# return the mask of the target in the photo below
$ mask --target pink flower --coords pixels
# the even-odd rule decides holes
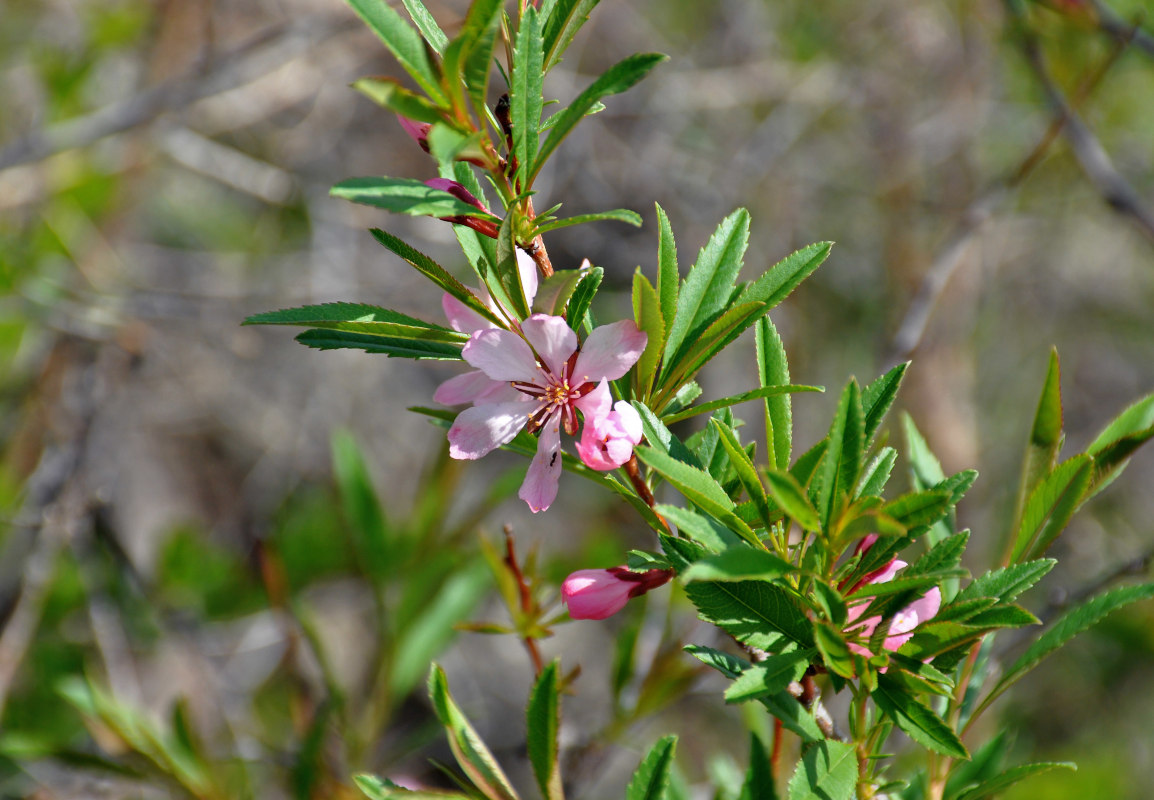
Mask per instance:
[[[923,596],[898,612],[892,619],[883,644],[885,650],[896,651],[910,639],[919,625],[931,619],[938,613],[941,603],[941,593],[939,587],[933,587]],[[869,599],[849,605],[848,614],[848,626],[845,632],[855,634],[867,642],[872,636],[883,617],[875,616],[858,621],[869,605]],[[884,568],[867,577],[866,583],[883,583],[892,580],[898,571],[906,567],[906,562],[894,559]],[[851,642],[847,645],[852,651],[868,658],[874,655],[865,646]]]
[[[568,607],[570,617],[574,619],[604,619],[620,611],[630,598],[637,597],[669,581],[673,575],[672,570],[655,569],[642,572],[634,572],[625,567],[616,567],[608,569],[588,569],[575,572],[568,576],[562,586],[562,600]]]
[[[576,334],[561,317],[535,313],[520,324],[520,333],[493,327],[475,331],[461,353],[465,361],[482,372],[490,381],[508,384],[499,390],[490,385],[486,396],[475,398],[474,405],[459,414],[449,430],[450,456],[460,459],[478,459],[511,440],[523,429],[538,435],[538,447],[518,496],[535,512],[546,509],[555,500],[560,472],[560,433],[577,434],[579,410],[587,420],[608,406],[608,381],[622,377],[643,353],[647,338],[630,319],[596,328],[579,348]]]
[[[398,114],[397,118],[403,128],[408,135],[421,146],[424,151],[429,152],[428,136],[432,125],[427,123],[418,122]]]
[[[610,471],[623,465],[630,459],[634,446],[640,443],[642,436],[642,423],[639,413],[627,401],[618,401],[611,410],[604,408],[604,413],[587,414],[581,437],[577,444],[577,450],[580,457],[587,466],[600,471]],[[607,391],[604,400],[607,407],[609,399]]]

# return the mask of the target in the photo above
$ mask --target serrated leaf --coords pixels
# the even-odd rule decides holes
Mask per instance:
[[[396,339],[408,339],[459,345],[463,345],[469,338],[464,334],[393,311],[368,305],[338,302],[282,310],[253,315],[247,318],[243,324],[290,325],[369,334]]]
[[[902,380],[910,362],[904,362],[894,367],[862,389],[862,404],[865,414],[865,442],[870,442],[896,397]]]
[[[887,446],[881,449],[864,471],[860,481],[856,497],[880,496],[889,480],[897,458],[897,453],[895,449]]]
[[[892,517],[908,529],[932,524],[943,517],[949,511],[951,496],[947,491],[932,489],[931,490],[919,491],[903,495],[883,505],[882,512]]]
[[[550,221],[537,228],[537,233],[542,234],[577,225],[601,221],[613,221],[622,222],[637,227],[642,226],[642,218],[635,212],[628,209],[614,209],[608,211],[596,212]]]
[[[415,25],[432,48],[438,53],[442,53],[449,40],[428,10],[420,0],[402,0],[404,5]]]
[[[790,395],[786,394],[777,396],[767,396],[764,405],[766,443],[771,452],[767,454],[767,462],[770,467],[780,470],[788,470],[792,452],[792,407]],[[763,388],[790,384],[790,375],[784,345],[773,323],[768,316],[763,316],[756,323],[755,342],[759,381]]]
[[[671,457],[696,468],[701,469],[701,464],[694,453],[677,437],[673,434],[645,403],[634,400],[633,405],[641,417],[644,437],[649,446],[656,448]]]
[[[563,54],[580,28],[588,19],[589,15],[600,0],[557,0],[544,25],[544,71],[548,72],[562,60]]]
[[[447,731],[450,746],[459,765],[473,783],[491,800],[518,800],[518,796],[509,783],[508,779],[488,748],[450,695],[446,676],[438,664],[433,664],[429,676],[429,693],[437,716]]]
[[[809,392],[820,392],[824,391],[823,387],[803,385],[785,384],[764,387],[739,394],[706,402],[674,413],[665,414],[662,419],[667,424],[671,424],[703,414],[712,412],[738,404],[761,398],[777,398],[794,393]]]
[[[858,673],[855,655],[850,649],[842,632],[826,622],[820,622],[814,625],[814,638],[822,658],[822,662],[830,673],[849,679],[854,678]]]
[[[767,470],[765,474],[771,495],[778,506],[805,531],[815,531],[820,529],[821,523],[817,510],[813,507],[805,490],[790,473],[777,470]]]
[[[332,196],[397,213],[415,216],[449,217],[464,216],[496,220],[491,214],[486,214],[474,206],[443,190],[433,188],[416,179],[377,177],[351,178],[334,185],[330,191]]]
[[[556,122],[552,127],[545,141],[540,147],[533,171],[529,176],[526,185],[531,185],[540,169],[558,146],[595,103],[605,97],[626,91],[644,77],[654,66],[667,59],[666,55],[650,53],[633,55],[617,63],[600,76],[563,111],[558,113]]]
[[[824,737],[812,714],[805,709],[800,702],[786,691],[777,694],[760,697],[759,700],[775,718],[781,721],[784,727],[799,736],[805,742],[821,741]],[[735,679],[751,666],[748,662],[735,656],[711,648],[695,645],[687,645],[684,650],[731,679]]]
[[[677,740],[676,736],[670,735],[664,737],[657,742],[645,757],[630,782],[626,792],[626,800],[664,800],[668,796],[669,780]]]
[[[1094,457],[1095,470],[1088,496],[1095,494],[1109,484],[1125,466],[1130,455],[1139,447],[1154,438],[1154,393],[1133,404],[1111,422],[1087,449],[1087,453]]]
[[[854,745],[837,741],[825,740],[812,745],[804,751],[802,759],[788,785],[788,800],[853,800],[858,776],[858,764]]]
[[[964,531],[943,540],[929,550],[916,562],[908,568],[906,574],[913,575],[921,575],[941,570],[948,570],[958,567],[970,537],[969,531]],[[1009,600],[1014,598],[1008,597],[1002,599]]]
[[[968,759],[969,753],[958,737],[940,717],[916,698],[899,687],[893,678],[883,674],[878,676],[878,686],[872,696],[879,709],[893,720],[912,739],[934,751],[953,758]]]
[[[686,585],[686,594],[698,610],[700,616],[729,633],[740,642],[771,652],[779,649],[787,642],[809,648],[813,645],[812,623],[786,591],[779,586],[762,581],[740,581],[736,582],[694,582]]]
[[[488,83],[491,57],[497,24],[502,16],[503,0],[475,0],[470,5],[464,22],[457,36],[447,44],[442,55],[443,85],[449,96],[455,113],[459,118],[465,116],[464,101],[464,88],[468,87],[470,100],[479,116],[487,114],[485,93]]]
[[[764,306],[753,303],[746,303],[727,308],[690,342],[685,343],[683,354],[676,363],[670,366],[663,360],[662,369],[658,383],[664,400],[674,387],[680,387],[695,376],[699,370],[731,342],[766,310]]]
[[[1082,454],[1069,459],[1056,467],[1039,482],[1026,503],[1010,560],[1015,563],[1023,558],[1032,558],[1041,555],[1063,530],[1081,503],[1089,486],[1093,471],[1093,462],[1088,455]]]
[[[749,766],[738,800],[777,800],[777,794],[772,771],[770,757],[756,733],[750,732],[750,747]]]
[[[558,734],[560,723],[559,706],[558,661],[553,661],[543,669],[533,688],[527,709],[527,747],[529,759],[542,794],[548,800],[561,800],[563,796],[558,759]]]
[[[476,114],[483,129],[485,118],[495,123],[488,101],[488,91],[498,35],[500,28],[502,2],[497,1],[488,8],[479,9],[481,15],[475,23],[479,26],[464,62],[464,82]]]
[[[428,57],[424,42],[417,31],[383,0],[346,0],[355,12],[388,48],[398,62],[437,105],[444,105],[446,101],[435,70]]]
[[[1154,583],[1119,588],[1103,593],[1068,611],[1030,645],[1027,649],[1006,671],[987,699],[978,708],[984,708],[989,702],[1053,652],[1064,645],[1075,636],[1095,625],[1112,612],[1134,602],[1154,597]]]
[[[563,316],[574,291],[586,271],[579,269],[559,270],[549,277],[541,279],[532,308],[533,312],[557,316]]]
[[[368,353],[383,354],[392,357],[435,360],[461,360],[461,347],[457,345],[411,339],[403,339],[360,333],[321,329],[310,329],[296,336],[295,340],[304,345],[318,350],[351,349],[363,350]]]
[[[634,369],[634,396],[644,401],[649,397],[660,361],[665,335],[665,327],[657,292],[638,268],[634,273],[632,289],[632,302],[635,322],[638,328],[647,335],[647,344]]]
[[[1068,769],[1074,771],[1078,770],[1076,764],[1069,762],[1038,762],[1016,766],[998,776],[968,789],[957,796],[956,800],[982,800],[996,794],[1017,783],[1032,776],[1055,769]]]
[[[832,249],[833,242],[817,242],[800,249],[778,262],[757,279],[747,284],[734,301],[736,303],[753,302],[762,303],[770,310],[784,300],[796,287],[825,261]]]
[[[711,518],[686,508],[664,504],[658,504],[655,510],[679,530],[681,534],[704,546],[713,552],[722,552],[735,545],[744,542],[739,537],[719,522]]]
[[[586,321],[587,313],[603,279],[604,271],[601,267],[592,267],[584,273],[574,289],[566,310],[566,318],[570,326],[575,329]]]
[[[724,696],[727,703],[738,703],[761,698],[768,694],[777,694],[785,690],[792,681],[800,680],[813,659],[812,651],[796,650],[791,652],[770,656],[764,661],[751,665],[742,672],[727,689]]]
[[[758,475],[756,467],[740,442],[732,428],[716,419],[711,419],[710,424],[720,433],[720,443],[729,457],[730,464],[736,473],[739,481],[752,502],[754,502],[766,527],[770,527],[773,523],[772,512],[766,491]]]
[[[540,23],[536,8],[530,5],[523,9],[516,36],[510,90],[510,116],[512,127],[513,151],[518,163],[518,171],[526,175],[532,172],[539,144],[539,127],[542,108],[543,62],[543,46]]]
[[[678,369],[685,352],[728,307],[736,278],[742,266],[749,235],[749,213],[744,209],[739,209],[721,222],[699,254],[696,262],[690,270],[678,293],[677,308],[668,332],[663,358],[663,377]]]
[[[966,586],[957,597],[957,601],[964,601],[981,597],[995,597],[1001,602],[1009,602],[1034,585],[1056,565],[1058,561],[1051,559],[1039,559],[992,571],[979,577]]]
[[[856,380],[851,379],[842,393],[828,437],[829,448],[820,468],[820,489],[816,505],[823,527],[828,527],[838,511],[845,503],[849,495],[856,487],[864,449],[864,416],[859,389]]]
[[[667,333],[674,320],[677,309],[680,277],[677,258],[676,243],[669,219],[659,203],[656,207],[659,230],[658,257],[658,274],[656,288],[659,298],[663,318]]]
[[[768,552],[751,548],[742,544],[729,547],[717,554],[697,561],[681,575],[683,581],[687,583],[698,581],[711,581],[728,582],[754,580],[771,580],[796,571],[792,564]]]
[[[401,86],[399,82],[388,78],[378,77],[366,77],[353,82],[352,87],[379,105],[399,115],[418,122],[431,123],[443,122],[444,117],[439,106]]]
[[[704,511],[720,521],[753,546],[760,547],[760,543],[751,528],[734,513],[734,504],[719,483],[703,471],[678,460],[670,455],[650,447],[643,446],[634,450],[640,459],[659,473],[688,499]]]

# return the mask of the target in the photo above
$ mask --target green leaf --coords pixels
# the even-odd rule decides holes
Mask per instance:
[[[739,537],[718,521],[689,509],[665,504],[658,504],[655,510],[678,529],[679,533],[715,552],[722,552],[743,541]]]
[[[756,733],[750,732],[750,747],[749,766],[738,800],[777,800],[777,794],[772,771],[770,757]]]
[[[633,400],[633,404],[642,419],[643,432],[646,443],[677,460],[699,469],[701,465],[695,454],[677,437],[673,434],[645,403]]]
[[[577,269],[557,270],[553,275],[541,280],[533,304],[532,310],[536,313],[541,313],[557,316],[564,316],[569,302],[579,282],[587,274],[585,270]]]
[[[290,325],[369,334],[398,339],[409,339],[458,345],[462,345],[469,340],[464,334],[392,311],[369,305],[338,302],[263,313],[247,317],[243,324]]]
[[[842,394],[829,435],[829,449],[821,467],[819,492],[817,507],[823,526],[829,526],[836,514],[856,487],[864,449],[864,415],[857,381],[851,378]]]
[[[544,71],[548,72],[562,60],[563,54],[580,28],[588,19],[590,13],[600,0],[557,0],[544,25]]]
[[[1154,582],[1119,588],[1103,593],[1068,611],[1030,645],[1028,649],[1011,665],[979,708],[983,709],[997,696],[1053,652],[1064,645],[1075,636],[1095,625],[1112,612],[1134,602],[1154,597]]]
[[[725,702],[730,703],[738,703],[761,698],[769,694],[778,694],[787,688],[790,683],[801,679],[811,662],[814,654],[810,651],[796,650],[787,653],[772,655],[763,661],[748,667],[738,676],[725,692]]]
[[[470,796],[460,793],[448,793],[440,791],[429,791],[411,790],[399,787],[390,781],[368,774],[358,774],[353,776],[353,780],[359,790],[370,800],[470,800]]]
[[[792,439],[792,408],[789,394],[766,397],[764,410],[766,438],[767,445],[772,451],[766,455],[768,465],[779,470],[787,470],[791,459]],[[784,346],[773,323],[767,315],[757,321],[755,335],[756,353],[759,381],[763,388],[790,384],[790,375]]]
[[[430,258],[393,235],[376,228],[369,230],[378,242],[397,255],[435,283],[440,288],[463,303],[486,319],[502,327],[506,327],[507,323],[502,320],[470,291],[442,267]]]
[[[322,350],[345,349],[356,349],[371,353],[405,358],[439,360],[461,360],[461,349],[459,345],[380,336],[369,334],[321,329],[312,329],[304,332],[295,337],[296,341],[311,348]]]
[[[1139,447],[1154,437],[1154,393],[1130,406],[1111,422],[1087,449],[1087,453],[1094,457],[1095,470],[1088,496],[1095,494],[1110,483],[1125,466],[1130,455]]]
[[[924,438],[918,430],[909,414],[903,413],[902,422],[907,441],[907,457],[909,461],[915,489],[926,489],[932,487],[945,480],[945,475],[939,462],[930,449]]]
[[[537,233],[542,234],[576,225],[600,221],[619,221],[637,227],[641,227],[642,221],[640,215],[633,211],[626,209],[616,209],[608,211],[597,212],[556,220],[546,223],[537,228]]]
[[[714,427],[720,435],[720,443],[729,457],[730,464],[736,473],[738,479],[751,501],[755,504],[764,523],[767,528],[773,524],[772,512],[766,492],[752,460],[743,447],[733,429],[716,419],[710,419],[710,425]]]
[[[437,73],[429,59],[423,40],[416,30],[383,0],[348,0],[349,5],[387,47],[399,63],[426,93],[435,104],[443,106],[446,102],[446,98],[439,84]]]
[[[665,333],[665,326],[661,311],[659,299],[656,291],[638,268],[634,274],[632,290],[632,300],[634,319],[638,328],[648,336],[646,346],[634,369],[634,396],[642,400],[648,399],[660,363]]]
[[[366,77],[353,82],[352,87],[379,105],[397,114],[418,122],[433,123],[444,122],[444,117],[440,107],[404,88],[395,80],[382,77]]]
[[[784,727],[799,736],[806,742],[821,741],[824,737],[812,714],[805,709],[800,702],[786,691],[762,697],[758,699],[776,719],[781,721]],[[751,666],[748,662],[735,656],[711,648],[695,645],[687,645],[684,650],[729,678],[735,679]]]
[[[792,564],[768,552],[740,544],[731,546],[717,554],[697,561],[681,575],[683,582],[706,581],[731,582],[753,580],[771,580],[797,571]]]
[[[680,278],[677,258],[676,243],[668,217],[659,203],[656,207],[659,229],[658,262],[659,266],[656,287],[660,300],[662,315],[667,333],[675,318],[678,300]],[[661,345],[664,349],[664,340]]]
[[[865,470],[859,484],[859,488],[856,496],[861,497],[880,496],[884,490],[892,473],[892,469],[896,463],[897,453],[895,449],[887,446],[881,449]]]
[[[745,402],[761,398],[776,398],[802,392],[821,392],[825,390],[821,387],[816,386],[785,384],[779,385],[767,386],[740,394],[714,400],[673,413],[665,415],[662,419],[666,424],[670,424]]]
[[[676,311],[668,332],[663,358],[663,377],[676,371],[686,351],[725,310],[732,307],[729,302],[748,244],[750,218],[746,209],[739,209],[720,223],[708,242],[700,251],[697,259],[680,288]]]
[[[1069,762],[1037,762],[1017,766],[1010,769],[998,776],[968,789],[961,794],[957,796],[956,800],[981,800],[996,794],[1017,783],[1034,775],[1055,769],[1068,769],[1074,771],[1078,770],[1076,764]]]
[[[518,171],[527,174],[532,172],[539,144],[539,128],[542,109],[543,63],[543,47],[540,22],[535,7],[528,5],[521,16],[516,38],[509,97],[513,140],[513,151],[518,163]]]
[[[906,494],[886,503],[881,509],[883,513],[896,519],[899,523],[908,528],[913,528],[932,524],[943,517],[949,511],[951,496],[947,491],[933,489]]]
[[[912,739],[936,752],[953,758],[968,759],[969,753],[953,731],[940,717],[905,690],[890,676],[882,674],[878,676],[878,687],[872,696],[879,709],[893,720]]]
[[[495,123],[488,101],[488,92],[498,34],[501,28],[500,23],[503,16],[501,12],[503,3],[499,0],[492,0],[488,3],[474,3],[467,18],[467,23],[473,25],[470,29],[471,42],[464,60],[464,82],[482,129],[486,118]]]
[[[485,284],[501,306],[513,310],[519,319],[527,318],[530,311],[517,260],[517,245],[513,228],[513,214],[508,214],[502,222],[497,236],[495,274],[497,285],[492,281],[486,279]]]
[[[698,371],[766,311],[766,307],[753,303],[746,303],[728,308],[691,341],[686,343],[683,354],[667,372],[664,361],[659,382],[663,397],[667,397],[673,388],[680,387],[695,376]]]
[[[427,42],[438,54],[443,52],[449,40],[428,10],[420,0],[402,0],[405,7],[414,23]]]
[[[527,746],[529,759],[542,794],[548,800],[562,800],[563,794],[558,759],[558,734],[560,722],[559,706],[558,661],[553,661],[542,671],[533,688],[527,709]]]
[[[804,247],[781,260],[757,279],[747,284],[733,303],[756,302],[765,305],[768,311],[784,300],[797,286],[826,260],[833,246],[833,242],[819,242]]]
[[[790,473],[778,470],[767,470],[765,474],[771,495],[779,507],[805,531],[818,531],[821,527],[821,522],[817,511],[810,502],[805,490]]]
[[[686,585],[686,593],[702,618],[720,627],[740,642],[771,652],[778,650],[787,642],[800,645],[807,649],[813,646],[812,623],[789,594],[779,586],[763,581],[739,581],[735,582],[695,582]]]
[[[862,393],[862,404],[865,414],[865,442],[870,443],[882,420],[894,402],[902,380],[910,362],[905,362],[894,367],[865,387]]]
[[[821,656],[821,660],[830,673],[849,679],[854,678],[859,672],[857,661],[862,658],[851,651],[841,630],[826,622],[820,622],[814,626],[815,641]]]
[[[588,311],[603,279],[604,271],[601,267],[592,267],[585,271],[574,289],[566,310],[566,318],[572,328],[576,328],[586,321]]]
[[[476,787],[492,800],[518,800],[518,796],[509,783],[508,779],[488,748],[450,695],[446,677],[440,666],[434,663],[429,674],[429,692],[435,712],[448,734],[450,746],[459,765]]]
[[[677,737],[669,734],[657,742],[645,757],[630,782],[626,794],[626,800],[665,800],[668,795],[670,772],[672,766]]]
[[[1056,565],[1058,561],[1051,559],[1039,559],[996,570],[981,576],[970,583],[957,597],[957,601],[963,601],[981,597],[995,597],[1001,602],[1009,602],[1034,585]]]
[[[466,135],[443,123],[436,123],[430,130],[427,137],[429,152],[442,168],[459,160],[478,160],[484,157],[482,146],[482,132],[476,132]],[[482,195],[475,195],[479,200]]]
[[[330,192],[332,196],[398,213],[414,216],[427,216],[444,217],[465,216],[493,220],[497,218],[458,198],[446,191],[433,188],[416,179],[363,177],[345,180],[333,186]]]
[[[945,539],[934,546],[905,571],[907,575],[922,575],[941,570],[948,570],[958,567],[970,537],[969,531],[964,531]],[[1012,596],[1001,599],[1012,600]]]
[[[858,776],[858,764],[854,745],[836,741],[824,740],[808,747],[788,785],[788,800],[853,800]]]
[[[734,513],[735,505],[718,482],[708,474],[652,447],[642,447],[636,449],[636,453],[641,460],[660,474],[688,499],[704,511],[717,519],[755,547],[760,547],[760,543],[751,528]]]
[[[526,184],[531,185],[540,169],[561,142],[597,101],[604,97],[626,91],[639,81],[657,64],[667,59],[666,55],[649,53],[630,56],[612,67],[600,76],[563,111],[558,113],[558,120],[552,127],[544,143],[540,147],[533,171]]]
[[[1011,556],[1011,562],[1016,562],[1024,558],[1033,558],[1042,554],[1066,526],[1081,503],[1089,486],[1093,470],[1093,461],[1088,455],[1082,454],[1063,462],[1039,482],[1026,503]]]
[[[1046,376],[1032,426],[1030,439],[1025,452],[1014,517],[1015,523],[1020,522],[1025,512],[1027,499],[1031,497],[1040,481],[1054,469],[1063,438],[1063,415],[1060,388],[1060,366],[1056,349],[1052,349]]]
[[[331,436],[331,451],[334,476],[344,511],[352,532],[359,563],[374,584],[378,584],[385,578],[393,564],[388,527],[384,513],[357,441],[348,430],[340,429]]]

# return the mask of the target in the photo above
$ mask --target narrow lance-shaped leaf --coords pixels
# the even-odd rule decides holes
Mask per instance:
[[[454,217],[458,216],[473,217],[493,221],[497,218],[443,190],[431,187],[416,179],[363,177],[345,180],[333,186],[330,192],[332,196],[397,213],[415,216]]]
[[[1038,762],[1028,764],[1018,765],[995,777],[967,789],[958,796],[956,800],[982,800],[993,796],[1003,791],[1013,785],[1032,776],[1056,769],[1077,770],[1076,764],[1072,762]]]
[[[435,123],[443,121],[444,117],[440,108],[423,97],[407,90],[398,82],[392,79],[380,77],[366,77],[353,82],[352,87],[379,105],[397,114],[418,122]]]
[[[558,662],[554,661],[544,669],[534,685],[527,710],[527,745],[529,758],[542,795],[549,800],[562,800],[563,796],[560,772],[558,762],[558,733],[560,721],[559,709]]]
[[[773,308],[785,299],[796,287],[825,261],[832,249],[833,242],[818,242],[802,248],[778,262],[757,279],[747,284],[734,301],[735,303],[756,302],[765,305],[768,310]]]
[[[664,354],[662,376],[669,374],[675,370],[685,350],[728,306],[736,278],[742,266],[749,235],[749,213],[744,209],[739,209],[722,221],[700,252],[679,291],[676,313],[669,328]]]
[[[432,15],[420,0],[403,0],[404,5],[413,21],[424,38],[437,53],[442,53],[448,43],[448,38],[438,25]]]
[[[904,362],[896,366],[866,386],[862,392],[862,404],[865,414],[865,440],[868,445],[895,399],[902,380],[910,362]]]
[[[656,205],[659,230],[658,259],[658,274],[656,287],[660,300],[662,315],[667,333],[675,317],[678,300],[680,278],[677,257],[676,243],[669,219],[660,205]]]
[[[716,419],[711,419],[710,424],[720,433],[720,442],[729,457],[730,463],[751,501],[755,503],[767,528],[772,525],[771,510],[767,495],[756,468],[751,459],[738,439],[733,429]]]
[[[485,744],[450,695],[446,677],[442,669],[434,663],[429,676],[429,691],[436,714],[448,733],[449,742],[458,763],[472,782],[492,800],[519,800],[504,773]]]
[[[820,515],[810,502],[806,492],[790,473],[779,470],[767,470],[765,474],[771,495],[779,507],[805,531],[816,531],[821,527]]]
[[[630,56],[607,70],[573,101],[559,116],[539,150],[533,171],[526,182],[526,187],[532,184],[542,166],[553,152],[592,106],[603,97],[624,92],[640,80],[657,64],[667,59],[666,55],[650,53]]]
[[[540,24],[536,8],[531,5],[524,9],[516,39],[509,97],[513,142],[513,151],[518,163],[518,170],[528,174],[532,172],[539,144],[539,129],[542,106],[543,57]]]
[[[821,467],[821,485],[817,506],[823,525],[828,526],[834,518],[834,514],[856,485],[864,447],[864,416],[859,389],[856,380],[851,379],[842,394],[829,435],[829,449]]]
[[[681,410],[675,413],[666,414],[662,418],[668,425],[673,423],[749,401],[764,398],[776,398],[794,393],[811,392],[821,392],[825,390],[821,387],[789,384],[783,384],[763,387],[739,394],[713,400]]]
[[[879,674],[877,689],[872,696],[879,709],[896,722],[898,726],[913,739],[934,751],[953,758],[969,759],[968,751],[954,732],[938,715],[901,687],[894,677]]]
[[[364,333],[401,339],[410,339],[463,345],[468,339],[467,335],[386,309],[364,304],[342,303],[329,303],[263,313],[248,317],[243,324],[289,325]]]
[[[1063,530],[1082,502],[1090,483],[1093,472],[1093,462],[1089,456],[1082,454],[1064,462],[1043,478],[1036,486],[1026,504],[1010,560],[1012,564],[1024,558],[1033,558],[1041,555]]]
[[[434,360],[460,360],[462,350],[459,344],[387,336],[338,330],[322,329],[310,329],[296,336],[295,340],[301,344],[318,350],[351,349],[362,350],[368,353],[381,354],[392,357]]]
[[[600,0],[557,0],[544,26],[544,43],[545,57],[544,68],[546,73],[561,61],[563,54],[580,28],[587,20],[591,11]]]
[[[1013,531],[1018,530],[1029,499],[1039,482],[1054,469],[1063,438],[1063,416],[1060,386],[1060,368],[1057,350],[1051,351],[1047,372],[1033,421],[1030,437],[1024,457],[1015,510]]]
[[[348,0],[349,4],[361,19],[368,25],[387,47],[400,64],[437,105],[444,105],[446,99],[441,89],[436,72],[428,57],[425,45],[417,31],[383,0]]]
[[[750,750],[749,765],[740,795],[737,800],[777,800],[777,794],[772,771],[770,757],[756,733],[750,733]]]
[[[638,328],[648,336],[646,346],[634,370],[634,396],[643,401],[648,399],[660,361],[665,332],[665,328],[657,292],[638,268],[634,274],[632,292],[632,302],[635,322]]]
[[[629,209],[614,209],[609,211],[597,212],[566,218],[554,220],[546,223],[537,228],[537,233],[542,234],[577,225],[601,221],[613,221],[622,222],[639,228],[643,222],[639,214]]]
[[[664,800],[668,796],[669,780],[677,740],[677,736],[669,735],[659,740],[648,753],[631,780],[626,792],[626,800]]]
[[[782,471],[788,469],[792,453],[792,401],[788,394],[774,397],[767,396],[764,406],[766,442],[771,451],[767,456],[768,465]],[[783,343],[773,323],[768,316],[763,316],[756,324],[755,341],[759,380],[763,387],[790,384],[790,377],[788,363]]]
[[[1107,486],[1125,466],[1130,455],[1139,447],[1154,438],[1154,393],[1130,406],[1111,422],[1087,449],[1087,453],[1093,456],[1095,463],[1095,470],[1088,496],[1092,496]]]

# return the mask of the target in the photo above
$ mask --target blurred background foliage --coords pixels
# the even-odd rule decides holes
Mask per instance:
[[[427,757],[447,759],[419,686],[432,657],[443,660],[457,695],[506,763],[524,746],[521,708],[533,671],[516,638],[466,633],[449,642],[453,622],[506,622],[478,543],[510,525],[548,606],[571,568],[620,564],[624,549],[652,544],[628,508],[572,480],[549,514],[533,518],[512,496],[525,464],[501,455],[480,469],[448,460],[441,431],[403,409],[428,400],[450,368],[299,348],[284,331],[238,327],[248,313],[333,299],[372,302],[438,320],[440,294],[372,242],[364,228],[381,224],[446,263],[458,263],[447,224],[381,215],[328,198],[329,185],[351,175],[430,176],[430,165],[391,117],[347,88],[357,76],[397,73],[379,44],[337,0],[6,0],[0,15],[0,622],[0,796],[342,797],[356,768],[434,781]],[[545,88],[563,99],[628,52],[659,49],[674,60],[579,129],[539,187],[545,206],[564,199],[567,214],[626,205],[647,216],[641,231],[606,224],[553,234],[549,248],[555,265],[601,264],[608,289],[626,290],[634,267],[655,265],[654,200],[668,209],[685,261],[735,205],[754,214],[750,275],[811,240],[836,239],[834,257],[776,314],[798,382],[840,386],[849,373],[866,380],[907,356],[914,359],[899,403],[912,413],[949,472],[977,466],[982,476],[959,510],[979,547],[1006,523],[1027,430],[1052,344],[1062,356],[1066,425],[1073,449],[1084,447],[1111,416],[1154,386],[1154,51],[1145,1],[833,0],[605,0]],[[542,649],[583,670],[565,719],[574,797],[614,796],[658,732],[678,732],[686,783],[732,783],[735,756],[714,747],[738,714],[678,648],[705,635],[675,597],[659,593],[606,624],[563,625]],[[1078,760],[1080,772],[1025,784],[1017,797],[1143,798],[1154,779],[1154,610],[1140,605],[1073,643],[1003,705],[1018,760]],[[1077,518],[1060,545],[1043,619],[1105,582],[1148,571],[1154,548],[1154,460],[1141,453],[1122,480]],[[751,388],[752,345],[737,345],[702,376],[708,397]],[[836,398],[805,396],[794,402],[799,444],[818,439]],[[428,3],[447,30],[461,21],[465,0]],[[1058,127],[1064,101],[1078,116]],[[590,744],[599,730],[615,745]]]

